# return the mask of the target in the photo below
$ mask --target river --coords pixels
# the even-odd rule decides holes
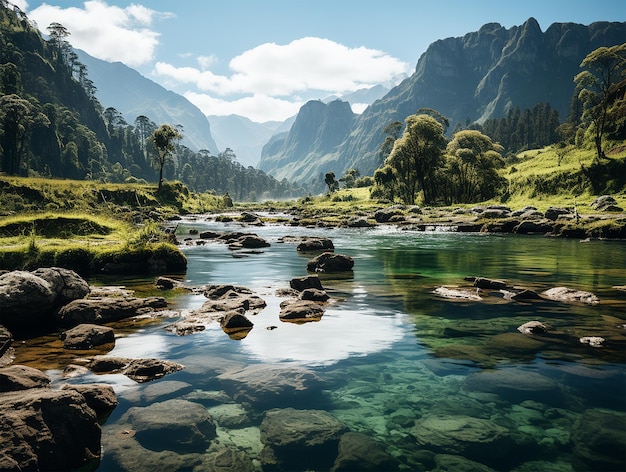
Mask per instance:
[[[169,399],[183,399],[205,405],[218,424],[218,443],[252,460],[251,470],[260,470],[261,439],[259,426],[267,409],[291,407],[326,411],[351,431],[375,440],[401,470],[502,470],[523,471],[626,470],[626,293],[618,287],[626,284],[626,246],[623,242],[585,241],[528,236],[407,231],[391,226],[361,229],[304,228],[281,225],[242,228],[238,225],[199,219],[181,221],[176,234],[183,240],[190,230],[250,231],[264,238],[272,245],[264,250],[234,253],[221,243],[182,246],[189,262],[184,282],[193,286],[227,283],[247,286],[268,303],[263,312],[249,317],[255,326],[244,339],[230,339],[216,323],[190,336],[178,336],[163,329],[172,319],[147,324],[118,337],[111,355],[168,359],[185,365],[185,369],[156,381],[139,385],[120,375],[88,376],[82,380],[114,384],[120,404],[103,427],[103,458],[98,470],[211,470],[200,454],[190,454],[166,443],[157,451],[144,448],[135,438],[123,439],[130,427],[126,411]],[[278,289],[287,288],[292,278],[306,275],[306,261],[313,256],[297,253],[295,244],[280,242],[286,235],[328,237],[334,242],[335,252],[354,258],[354,272],[337,276],[319,274],[331,300],[321,321],[302,324],[280,322]],[[596,306],[536,300],[522,302],[508,301],[499,291],[481,291],[481,301],[453,301],[436,295],[437,287],[469,286],[464,276],[487,277],[539,292],[559,285],[595,293],[601,301]],[[252,366],[277,368],[306,373],[311,392],[286,387],[256,386],[258,395],[229,391],[223,372]],[[174,310],[194,310],[206,300],[202,295],[186,294],[169,300]],[[549,336],[525,336],[516,327],[535,319],[549,326]],[[335,458],[306,463],[306,453],[295,448],[303,469],[327,470]],[[583,336],[602,336],[606,342],[599,349],[578,341]]]

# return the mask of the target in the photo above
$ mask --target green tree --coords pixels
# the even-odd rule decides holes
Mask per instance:
[[[433,202],[436,194],[434,180],[437,170],[442,164],[442,158],[446,143],[443,125],[433,117],[424,114],[408,116],[405,121],[405,129],[401,138],[396,141],[392,150],[385,163],[395,171],[398,195],[405,204],[415,204],[418,192],[422,190],[424,202],[429,203]]]
[[[574,79],[577,89],[578,95],[583,107],[582,122],[588,124],[593,134],[594,143],[598,160],[606,157],[603,150],[603,138],[606,130],[616,118],[611,112],[612,98],[619,84],[626,77],[626,43],[610,47],[602,47],[593,51],[585,57],[579,67],[588,69],[579,73]]]
[[[391,152],[393,148],[395,142],[400,136],[402,128],[402,122],[398,121],[393,121],[384,127],[385,138],[379,150],[378,154],[380,164],[385,163],[384,162]]]
[[[153,164],[159,171],[158,192],[161,191],[163,180],[163,169],[166,163],[171,160],[175,149],[175,142],[183,138],[177,129],[168,124],[161,124],[153,133],[150,138],[150,139],[154,146],[156,153],[152,155],[153,159]]]
[[[476,130],[464,130],[456,133],[447,146],[446,166],[440,179],[444,183],[440,187],[440,195],[448,204],[455,203],[471,203],[493,198],[501,188],[504,183],[502,178],[497,174],[497,169],[505,165],[501,155],[503,147],[493,143],[489,137]]]
[[[324,181],[328,188],[328,192],[331,193],[338,189],[338,183],[336,179],[335,173],[331,171],[332,172],[327,172],[324,176]]]

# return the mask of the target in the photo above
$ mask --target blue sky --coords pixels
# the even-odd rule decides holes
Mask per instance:
[[[69,40],[73,45],[100,59],[123,62],[163,86],[185,96],[208,115],[240,114],[255,121],[282,120],[295,114],[306,100],[344,94],[380,83],[394,84],[412,72],[420,56],[433,41],[478,30],[485,23],[496,22],[507,28],[523,24],[529,17],[535,17],[544,32],[553,22],[571,22],[587,24],[597,21],[626,21],[626,8],[621,0],[527,0],[520,2],[474,0],[437,2],[416,0],[397,0],[390,2],[367,0],[91,0],[10,0],[36,21],[42,31],[53,21],[63,24],[71,33]],[[356,112],[360,111],[359,104],[353,104]]]

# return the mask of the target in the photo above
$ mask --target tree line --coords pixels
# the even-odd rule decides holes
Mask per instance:
[[[229,193],[233,198],[244,200],[260,198],[289,198],[302,195],[304,191],[286,181],[279,181],[261,171],[237,163],[235,154],[229,148],[215,156],[206,150],[194,152],[180,143],[184,130],[175,124],[156,124],[147,116],[138,116],[130,125],[115,108],[104,108],[95,97],[96,87],[89,78],[86,66],[81,63],[68,40],[69,33],[60,23],[52,23],[48,28],[49,40],[45,41],[21,10],[4,0],[0,0],[0,147],[0,172],[12,175],[91,179],[108,182],[161,182],[164,178],[181,180],[194,190],[201,192]]]

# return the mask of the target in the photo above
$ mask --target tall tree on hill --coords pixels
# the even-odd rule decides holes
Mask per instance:
[[[604,134],[614,118],[611,112],[612,98],[618,85],[626,76],[626,43],[622,44],[610,47],[602,47],[593,51],[585,57],[579,67],[588,69],[579,73],[574,79],[577,88],[578,96],[583,106],[583,121],[589,124],[593,133],[594,142],[598,159],[606,158],[602,145]]]
[[[183,138],[177,129],[168,124],[161,124],[153,133],[150,138],[157,153],[153,155],[153,165],[159,169],[158,193],[162,190],[163,177],[163,169],[165,165],[171,158],[175,149],[176,140],[177,141]]]

